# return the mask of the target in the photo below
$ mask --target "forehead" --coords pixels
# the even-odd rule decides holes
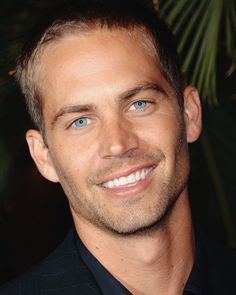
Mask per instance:
[[[150,35],[144,27],[130,29],[120,28],[107,29],[106,27],[102,28],[95,26],[94,28],[84,31],[80,31],[76,29],[67,33],[49,43],[49,45],[45,44],[42,48],[40,56],[39,63],[43,62],[42,66],[49,65],[51,61],[56,60],[59,54],[60,56],[60,61],[64,62],[68,61],[67,57],[71,54],[76,45],[76,50],[79,50],[78,60],[82,61],[85,60],[87,55],[99,56],[102,51],[107,53],[111,47],[113,51],[121,55],[128,48],[132,48],[134,52],[129,52],[131,58],[133,53],[136,55],[145,54],[154,61],[155,60],[158,64],[158,55],[152,39]]]
[[[116,26],[110,28],[105,25],[104,26],[99,23],[94,23],[83,28],[78,26],[61,29],[61,31],[57,36],[53,38],[51,37],[49,41],[42,44],[42,48],[41,53],[51,49],[55,46],[57,46],[65,41],[71,38],[76,38],[87,39],[92,38],[97,39],[105,38],[110,39],[114,38],[122,39],[126,39],[126,42],[132,42],[137,41],[139,44],[148,54],[157,58],[157,54],[154,40],[150,32],[145,27],[141,26],[120,27],[114,27]]]
[[[44,52],[41,58],[42,69],[41,76],[41,88],[44,107],[53,102],[54,106],[57,107],[57,102],[66,101],[69,96],[69,103],[74,103],[73,100],[84,99],[88,97],[110,95],[118,94],[119,91],[124,90],[143,80],[150,80],[151,83],[157,78],[165,82],[158,68],[154,47],[149,37],[143,31],[128,31],[124,29],[115,29],[111,30],[105,29],[98,29],[88,32],[68,35],[47,47]]]

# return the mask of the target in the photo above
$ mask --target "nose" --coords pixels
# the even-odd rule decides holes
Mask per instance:
[[[100,139],[100,154],[102,158],[107,158],[127,156],[131,152],[139,148],[139,142],[138,137],[134,129],[130,123],[126,120],[119,120],[121,119],[113,120],[105,123],[101,131],[102,135]]]

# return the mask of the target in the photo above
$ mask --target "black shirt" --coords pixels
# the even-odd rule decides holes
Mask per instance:
[[[131,293],[116,279],[105,269],[102,265],[91,253],[85,246],[79,238],[78,238],[76,242],[76,246],[83,261],[87,266],[92,273],[99,286],[101,290],[104,295],[130,295]],[[201,248],[198,242],[196,246],[195,261],[193,267],[187,282],[185,286],[183,294],[186,295],[202,295],[201,291],[202,287],[202,280],[201,276],[202,270]]]

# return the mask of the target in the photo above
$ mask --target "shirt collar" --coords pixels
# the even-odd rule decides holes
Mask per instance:
[[[187,282],[184,289],[184,294],[188,294],[201,295],[202,293],[202,254],[200,242],[197,239],[195,253],[194,264],[193,266]]]
[[[123,295],[130,295],[131,293],[116,279],[106,270],[103,266],[91,253],[85,246],[77,235],[76,244],[77,249],[83,261],[89,269],[93,275],[99,286],[101,290],[104,295],[112,295],[116,294]],[[201,247],[199,242],[197,242],[196,245],[195,255],[195,259],[193,267],[187,282],[184,289],[184,294],[188,295],[192,294],[193,295],[202,295],[202,262]]]
[[[79,252],[83,261],[89,269],[93,275],[103,294],[106,295],[112,295],[116,294],[123,295],[130,295],[131,293],[116,279],[105,269],[102,265],[91,253],[85,246],[79,238],[77,239],[76,240],[76,245]]]

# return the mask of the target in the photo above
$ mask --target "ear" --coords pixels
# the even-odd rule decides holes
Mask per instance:
[[[28,130],[26,134],[26,138],[31,156],[33,159],[40,173],[47,179],[53,182],[58,182],[59,180],[50,155],[49,150],[45,144],[44,140],[40,132],[36,130]]]
[[[189,143],[193,142],[197,140],[201,132],[202,124],[202,118],[201,105],[199,95],[197,89],[192,86],[187,86],[184,91],[183,96],[184,94],[184,118],[185,122],[187,139],[188,143]]]

